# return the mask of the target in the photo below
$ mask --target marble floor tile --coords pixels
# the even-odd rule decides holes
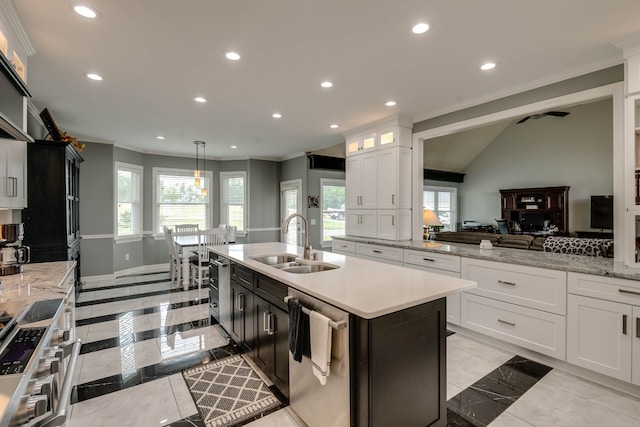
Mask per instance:
[[[74,405],[72,415],[68,427],[106,427],[119,426],[156,427],[180,420],[182,416],[176,402],[171,384],[168,378],[161,379],[102,396],[98,399],[92,399],[81,402]]]
[[[543,427],[541,426],[537,426],[533,424],[528,423],[513,415],[508,412],[504,412],[500,415],[493,421],[489,425],[489,427]]]
[[[197,299],[208,298],[208,290],[194,290],[151,296],[142,298],[143,307],[155,307],[162,304],[166,304],[177,303]]]
[[[460,393],[463,389],[455,385],[448,382],[447,385],[447,397],[446,395],[447,400],[451,399],[451,398]]]
[[[179,374],[175,374],[168,377],[174,397],[182,418],[185,418],[193,414],[197,413],[197,409],[192,397],[181,373]]]
[[[79,379],[79,383],[85,383],[109,376],[118,374],[146,366],[159,363],[161,360],[160,351],[156,340],[148,340],[134,343],[85,354],[80,356],[83,361],[81,373]]]
[[[144,308],[142,300],[138,299],[131,299],[133,300],[118,301],[99,304],[93,306],[92,317],[97,317],[110,314],[117,313]]]
[[[82,342],[88,343],[138,332],[140,332],[152,329],[147,316],[133,316],[123,315],[119,319],[83,326],[81,327],[87,329],[87,340]]]
[[[508,360],[511,356],[507,356],[502,362],[492,362],[479,358],[471,353],[447,346],[447,382],[453,384],[461,389],[465,389]],[[470,363],[471,359],[474,362]]]
[[[447,338],[447,347],[458,350],[464,351],[480,358],[494,364],[501,364],[515,355],[505,351],[464,336],[458,333]]]
[[[74,311],[75,311],[75,316],[76,320],[85,319],[91,318],[92,317],[93,306],[87,306],[83,307],[76,307]]]
[[[283,408],[264,417],[250,423],[246,424],[247,427],[298,427],[300,426],[295,419],[295,418],[290,415],[287,408]]]
[[[507,412],[526,422],[535,426],[574,427],[597,427],[608,426],[625,427],[638,426],[638,418],[634,419],[603,406],[581,398],[546,384],[541,380],[529,390],[523,397],[519,399],[508,408]]]
[[[76,302],[80,303],[94,300],[96,292],[94,291],[86,291],[80,293],[76,301]]]
[[[228,340],[221,335],[217,326],[211,326],[203,328],[182,331],[172,334],[156,338],[159,346],[162,360],[167,360],[203,350],[207,350],[224,346],[228,344]]]

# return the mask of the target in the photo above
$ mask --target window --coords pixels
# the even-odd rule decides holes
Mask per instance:
[[[246,172],[243,171],[239,172],[220,172],[221,198],[221,203],[220,222],[232,226],[236,226],[238,231],[246,231]]]
[[[321,195],[322,217],[322,243],[330,243],[333,236],[342,236],[346,235],[345,228],[345,180],[321,179]]]
[[[423,196],[423,209],[435,210],[436,214],[444,226],[443,230],[448,231],[455,231],[457,227],[457,189],[450,187],[424,187]]]
[[[163,232],[163,226],[172,227],[178,224],[198,224],[200,229],[210,228],[209,193],[213,173],[206,171],[201,176],[201,187],[196,187],[192,170],[171,169],[153,168],[154,204],[154,232],[157,236]],[[207,195],[202,195],[202,188],[207,188]]]
[[[120,162],[116,162],[115,167],[116,171],[115,194],[116,205],[115,214],[116,219],[115,236],[116,240],[125,238],[133,238],[137,239],[142,237],[142,187],[143,167]]]

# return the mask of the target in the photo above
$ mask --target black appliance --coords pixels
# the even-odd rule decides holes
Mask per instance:
[[[590,227],[596,229],[613,229],[613,195],[606,195],[604,196],[591,196],[590,223]]]

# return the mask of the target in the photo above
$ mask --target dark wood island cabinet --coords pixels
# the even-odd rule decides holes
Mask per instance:
[[[25,230],[24,243],[31,247],[31,262],[43,262],[73,260],[77,261],[75,274],[76,290],[79,291],[80,277],[80,241],[79,218],[79,183],[80,171],[79,166],[83,159],[70,143],[51,141],[37,141],[28,144],[27,156],[28,190],[28,207],[22,211]]]

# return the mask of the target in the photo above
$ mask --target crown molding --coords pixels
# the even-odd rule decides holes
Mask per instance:
[[[623,51],[623,55],[625,59],[631,56],[634,56],[640,54],[640,33],[637,33],[630,36],[614,41],[613,45],[617,47]]]
[[[0,9],[14,32],[18,40],[24,49],[27,55],[30,56],[34,55],[36,51],[19,19],[16,11],[11,0],[0,0]]]

